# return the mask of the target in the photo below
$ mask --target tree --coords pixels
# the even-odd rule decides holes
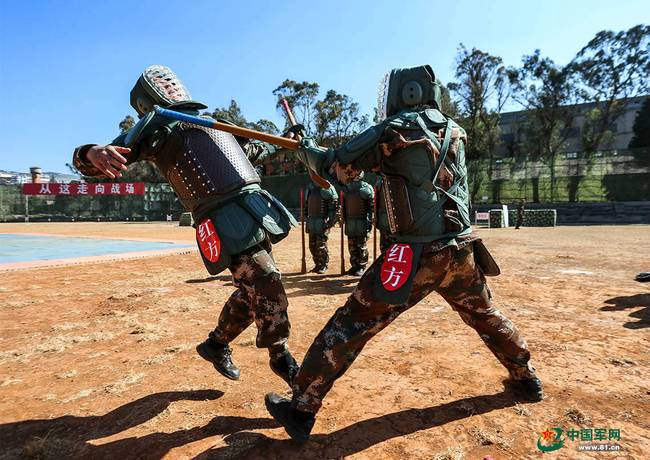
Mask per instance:
[[[279,131],[276,125],[268,119],[261,119],[256,122],[249,122],[243,114],[241,108],[235,100],[231,100],[228,107],[217,108],[212,112],[203,113],[216,119],[224,119],[238,126],[257,130],[273,134],[277,134]]]
[[[492,157],[498,141],[499,133],[499,114],[510,96],[510,88],[506,69],[501,58],[487,53],[475,48],[470,51],[461,43],[456,58],[456,80],[448,85],[450,90],[456,95],[461,121],[468,135],[468,142],[467,149],[468,159],[476,159],[482,156]]]
[[[562,67],[555,64],[550,58],[542,57],[540,51],[536,50],[532,55],[523,56],[521,68],[508,68],[508,75],[514,99],[526,110],[530,112],[530,118],[524,129],[525,135],[525,147],[532,158],[544,162],[550,169],[550,190],[551,200],[554,200],[555,174],[555,162],[557,154],[563,149],[570,134],[570,130],[574,124],[576,95],[573,72],[571,67]],[[534,201],[539,200],[539,177],[533,177]]]
[[[294,112],[297,122],[303,125],[307,134],[315,138],[317,142],[325,146],[339,145],[356,135],[368,125],[369,116],[360,114],[359,105],[350,97],[333,90],[328,90],[323,99],[318,100],[320,86],[316,83],[308,82],[297,82],[286,78],[272,93],[278,97],[277,107],[284,112],[281,108],[280,98],[285,98]],[[287,119],[286,127],[290,126]]]
[[[247,127],[255,130],[265,132],[272,134],[278,134],[279,130],[277,126],[271,121],[267,119],[261,119],[256,122],[248,122]]]
[[[461,125],[465,128],[468,137],[467,148],[467,158],[472,161],[487,156],[488,164],[487,178],[492,181],[493,158],[500,135],[500,113],[510,96],[510,89],[507,71],[501,58],[474,48],[470,52],[462,43],[457,50],[455,80],[448,85],[456,97],[456,108],[459,116]],[[475,201],[483,178],[483,174],[474,174],[472,178],[473,182],[471,200]],[[493,199],[496,192],[491,181]]]
[[[441,106],[440,110],[445,114],[455,119],[459,117],[460,115],[458,104],[452,99],[449,87],[443,85],[441,89]]]
[[[281,110],[280,97],[285,98],[291,107],[298,122],[304,125],[308,135],[315,133],[315,106],[320,88],[317,83],[304,81],[299,83],[293,80],[285,79],[272,93],[278,97],[277,108]],[[288,119],[285,128],[289,127]]]
[[[229,106],[227,107],[216,108],[212,113],[205,113],[215,119],[221,119],[226,120],[238,126],[245,127],[248,123],[242,112],[240,107],[235,100],[231,100]]]
[[[585,102],[593,103],[595,107],[586,114],[586,120],[581,130],[581,141],[585,154],[588,159],[612,137],[611,128],[625,111],[636,96],[647,94],[650,88],[650,26],[638,25],[621,32],[604,31],[598,32],[595,36],[576,56],[569,65],[572,72],[576,75],[581,99]]]
[[[329,90],[323,100],[319,101],[314,105],[315,117],[315,136],[318,143],[325,146],[334,146],[342,144],[364,129],[368,124],[368,116],[359,114],[359,104],[353,101],[349,96],[337,93],[335,90]]]
[[[131,129],[135,124],[135,122],[134,118],[130,115],[126,115],[125,117],[119,124],[120,133],[125,133]]]
[[[633,150],[633,155],[637,164],[641,167],[650,167],[650,97],[647,97],[644,101],[641,108],[637,114],[634,122],[633,129],[634,135],[628,147]]]
[[[633,126],[633,137],[629,144],[629,148],[637,148],[650,147],[650,97],[647,97],[644,101],[639,111],[636,116]]]

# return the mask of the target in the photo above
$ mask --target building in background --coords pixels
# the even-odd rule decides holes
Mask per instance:
[[[501,140],[495,153],[495,157],[510,157],[525,154],[526,136],[527,127],[531,117],[531,111],[501,112],[500,117]],[[633,135],[633,127],[636,116],[647,96],[634,98],[628,104],[624,113],[609,127],[612,135],[607,144],[602,146],[602,150],[616,150],[627,149]],[[567,134],[566,144],[563,150],[566,153],[578,154],[583,151],[581,140],[581,130],[585,122],[585,114],[597,107],[597,103],[585,103],[572,106],[576,111],[573,125]]]
[[[35,174],[38,178],[37,181],[41,183],[47,183],[51,182],[62,183],[68,183],[81,180],[80,176],[72,174],[52,172],[44,172],[38,167],[32,167],[29,172],[20,172],[0,170],[0,184],[7,185],[18,185],[26,183],[35,182],[34,178]]]

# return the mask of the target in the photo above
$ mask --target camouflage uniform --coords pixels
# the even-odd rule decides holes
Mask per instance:
[[[352,267],[357,267],[364,268],[368,265],[369,255],[367,246],[368,236],[348,236],[348,246],[350,257],[350,263]]]
[[[260,348],[268,348],[271,358],[284,351],[289,337],[290,327],[287,312],[288,301],[281,280],[280,272],[276,266],[271,253],[272,246],[268,238],[264,238],[261,242],[240,253],[231,255],[230,262],[227,267],[233,276],[233,282],[237,289],[231,296],[222,309],[216,328],[208,335],[214,340],[223,344],[229,344],[254,321],[258,329],[256,344]],[[274,147],[268,144],[253,142],[243,139],[238,139],[246,155],[253,165],[260,164],[275,151]],[[85,176],[99,175],[97,170],[83,161],[83,155],[90,145],[75,150],[74,164]],[[206,267],[210,270],[216,265],[207,260],[202,256]],[[138,159],[130,157],[129,164]],[[120,144],[115,140],[112,144]],[[222,269],[218,267],[214,271]]]
[[[345,233],[348,239],[348,246],[350,257],[351,270],[360,269],[365,269],[368,263],[369,255],[368,256],[367,242],[372,228],[373,216],[373,205],[374,191],[371,185],[361,179],[363,177],[359,177],[343,187],[344,193],[344,203],[342,208],[344,213],[345,225]]]
[[[524,216],[525,204],[524,200],[521,200],[517,208],[516,219],[516,224],[515,229],[519,229],[523,224],[524,220]]]
[[[344,306],[338,309],[316,338],[306,354],[300,370],[293,381],[292,407],[304,414],[316,413],[333,384],[350,366],[368,341],[405,311],[434,291],[439,293],[469,326],[473,328],[514,379],[525,383],[536,379],[526,343],[512,323],[492,305],[484,274],[498,275],[498,268],[478,237],[472,233],[469,215],[469,193],[464,151],[466,135],[463,129],[440,111],[440,84],[429,65],[408,69],[394,69],[385,80],[391,83],[384,93],[384,121],[360,134],[341,147],[324,152],[308,139],[303,139],[298,158],[321,175],[334,174],[341,183],[347,184],[365,170],[382,173],[380,205],[377,212],[378,227],[383,230],[384,243],[395,243],[365,273]],[[402,288],[390,289],[384,275],[395,272],[395,265],[389,270],[393,250],[400,247],[411,248],[413,256],[408,274],[399,273],[406,282]],[[285,412],[280,412],[283,402],[272,394],[267,396],[267,409],[287,428]],[[304,439],[312,428],[308,427],[296,436]]]
[[[327,267],[329,263],[328,238],[329,238],[329,229],[322,234],[317,234],[309,233],[309,249],[316,267]]]
[[[260,187],[260,178],[253,167],[267,163],[279,151],[273,145],[238,137],[213,129],[161,117],[152,112],[153,106],[170,107],[190,115],[196,115],[208,106],[191,100],[188,91],[173,72],[166,66],[151,66],[146,69],[131,92],[131,103],[141,117],[138,124],[112,141],[113,146],[128,146],[132,151],[126,155],[128,165],[138,161],[149,161],[154,163],[173,188],[185,208],[192,213],[197,226],[197,240],[200,255],[209,273],[215,275],[226,269],[231,271],[236,290],[224,306],[215,329],[209,335],[213,342],[226,346],[254,321],[258,329],[257,347],[267,348],[271,359],[289,351],[286,344],[291,330],[287,314],[288,301],[276,266],[271,254],[271,244],[281,241],[297,223],[288,210],[276,199]],[[85,155],[94,144],[79,146],[73,154],[73,163],[82,174],[88,176],[101,176],[102,172],[89,162]]]
[[[257,327],[256,347],[261,348],[269,348],[271,357],[277,350],[282,350],[289,336],[290,326],[287,313],[288,301],[281,279],[281,275],[274,262],[271,251],[271,244],[266,241],[259,245],[233,257],[230,269],[236,289],[225,304],[219,317],[217,327],[208,335],[217,342],[227,344],[231,342],[242,332],[254,322]]]
[[[339,210],[339,204],[337,194],[335,190],[332,186],[327,190],[322,189],[311,182],[306,189],[306,230],[308,234],[309,248],[317,270],[326,268],[329,263],[328,240],[330,228],[335,224]]]
[[[374,262],[364,275],[344,306],[338,309],[315,339],[307,352],[293,385],[293,406],[299,410],[314,413],[320,409],[323,399],[334,383],[354,361],[367,342],[400,315],[432,292],[437,292],[448,302],[466,324],[475,329],[483,341],[516,380],[534,376],[534,370],[529,363],[529,353],[526,343],[513,324],[491,303],[491,295],[484,276],[474,261],[472,238],[445,247],[439,242],[429,243],[424,247],[410,297],[405,304],[392,305],[373,297],[372,282],[382,262],[381,258]]]

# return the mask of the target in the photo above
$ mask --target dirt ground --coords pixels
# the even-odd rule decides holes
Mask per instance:
[[[225,380],[193,350],[213,327],[221,306],[233,290],[229,276],[209,277],[196,253],[38,269],[0,272],[0,458],[30,457],[35,458],[373,458],[481,459],[490,454],[494,459],[551,458],[650,458],[650,285],[632,281],[637,272],[650,270],[650,226],[607,226],[485,230],[478,231],[502,267],[502,275],[490,281],[496,304],[516,323],[526,337],[548,397],[541,403],[521,403],[505,381],[507,374],[477,336],[435,293],[407,312],[369,343],[349,371],[336,383],[319,414],[311,441],[301,446],[292,442],[264,410],[263,395],[270,391],[286,392],[285,384],[269,370],[265,351],[254,348],[255,327],[248,328],[233,344],[234,358],[243,372],[239,382]],[[338,276],[338,231],[330,239],[332,260],[328,276],[300,275],[300,233],[296,231],[274,248],[290,300],[291,346],[299,358],[337,307],[342,305],[355,284],[355,278]],[[0,224],[1,233],[31,232],[94,236],[149,237],[193,241],[193,229],[169,224]],[[553,427],[580,429],[620,429],[621,453],[578,452],[580,441],[567,439],[564,448],[544,455],[535,447],[542,431]]]

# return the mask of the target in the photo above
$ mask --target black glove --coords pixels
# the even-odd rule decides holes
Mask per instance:
[[[305,137],[305,129],[304,125],[300,124],[296,124],[296,125],[289,127],[282,135],[282,137],[288,137],[289,133],[293,133],[295,136],[304,137]]]

